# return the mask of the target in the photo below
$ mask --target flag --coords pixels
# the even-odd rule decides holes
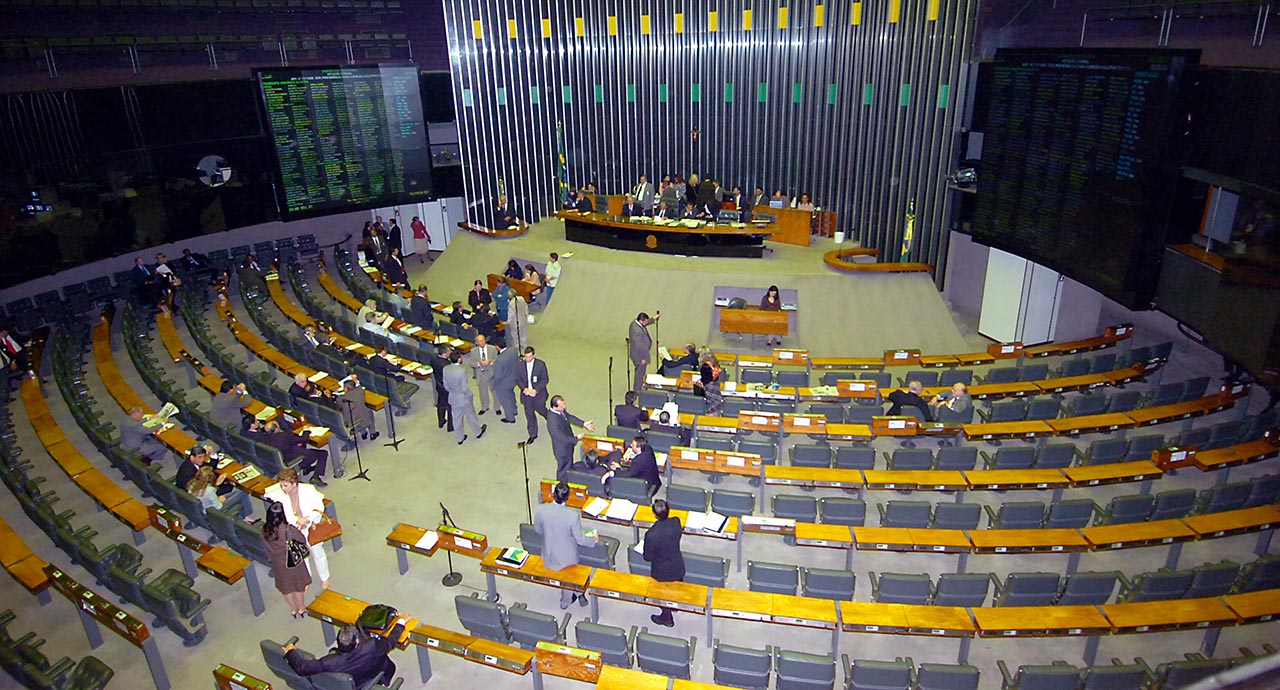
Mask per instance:
[[[562,123],[557,122],[557,140],[558,152],[556,176],[559,200],[559,205],[562,207],[568,203],[569,193],[567,161],[564,133]]]
[[[913,238],[915,219],[914,201],[912,199],[908,204],[905,229],[901,249],[900,261],[905,262],[908,258]]]

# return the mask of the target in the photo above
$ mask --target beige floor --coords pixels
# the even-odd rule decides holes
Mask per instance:
[[[819,354],[871,355],[889,347],[919,347],[928,352],[972,351],[983,346],[964,317],[951,314],[927,276],[841,276],[820,264],[824,244],[806,249],[782,246],[762,260],[710,259],[645,256],[566,243],[556,221],[547,221],[527,237],[503,242],[461,235],[433,265],[408,261],[413,280],[427,282],[435,299],[462,295],[475,278],[500,270],[508,257],[544,260],[549,250],[565,254],[563,279],[549,308],[530,329],[532,341],[550,367],[552,392],[566,395],[572,412],[605,424],[609,401],[609,357],[613,357],[612,396],[619,399],[626,384],[624,336],[637,311],[661,311],[660,340],[674,344],[690,339],[736,350],[745,346],[713,339],[708,326],[714,285],[795,287],[799,290],[799,329],[790,342]],[[447,569],[444,557],[412,559],[410,572],[401,578],[385,536],[398,521],[435,526],[444,501],[459,526],[487,534],[492,545],[512,545],[526,511],[518,441],[524,438],[524,424],[493,424],[484,438],[456,447],[451,436],[435,427],[430,392],[425,388],[415,397],[412,413],[396,420],[404,444],[396,452],[377,443],[360,448],[373,482],[333,481],[325,493],[336,502],[346,531],[345,548],[331,557],[334,589],[360,599],[385,602],[441,627],[459,629],[451,597],[484,589],[476,562],[454,558],[464,583],[451,590],[439,585]],[[164,629],[155,631],[174,688],[209,688],[211,668],[223,662],[272,681],[258,651],[258,640],[300,636],[302,646],[319,652],[323,644],[316,622],[289,620],[283,600],[264,578],[268,611],[253,618],[242,586],[229,587],[202,575],[195,588],[214,601],[208,612],[209,639],[190,650]],[[77,658],[91,653],[71,605],[59,597],[43,608],[8,578],[0,578],[0,596],[19,615],[12,632],[33,630],[48,638],[47,654]],[[1060,659],[1079,664],[1084,639],[974,640],[969,661],[982,669],[982,688],[999,688],[998,658],[1015,665]],[[20,445],[65,506],[78,512],[76,524],[94,526],[99,546],[130,540],[124,528],[94,509],[40,449],[19,402],[14,405]],[[956,640],[843,633],[838,647],[852,658],[955,662]],[[821,652],[829,648],[829,633],[717,619],[714,635],[729,644]],[[1154,664],[1198,649],[1200,633],[1182,632],[1104,638],[1098,659],[1143,657]],[[855,600],[870,600],[867,571],[941,574],[956,569],[955,556],[857,553],[853,564],[859,578]],[[436,654],[433,688],[528,688],[532,681]],[[772,538],[754,537],[745,540],[744,558],[820,567],[844,567],[841,553],[786,547]],[[95,653],[118,671],[112,688],[147,688],[151,683],[139,651],[110,637]],[[1082,570],[1118,569],[1131,575],[1163,566],[1164,548],[1084,555]],[[1185,567],[1223,558],[1251,561],[1255,536],[1243,536],[1185,545],[1181,562]],[[1062,571],[1065,558],[1050,556],[978,556],[969,560],[969,572]],[[694,680],[712,682],[711,648],[704,619],[682,614],[669,634],[698,638]],[[1218,653],[1228,656],[1241,646],[1280,642],[1280,624],[1273,623],[1224,629]],[[0,512],[44,558],[65,567],[69,560],[35,529],[11,501],[3,501]],[[532,609],[558,614],[556,593],[533,585],[499,581],[504,603],[527,602]],[[747,588],[733,545],[689,537],[685,550],[732,558],[730,587]],[[125,481],[96,456],[50,383],[51,408],[77,446],[115,478]],[[600,622],[624,627],[649,625],[644,607],[604,602]],[[143,549],[148,568],[180,568],[175,546],[152,533]],[[1173,381],[1199,371],[1212,374],[1213,361],[1181,345],[1169,373]],[[545,435],[528,453],[532,480],[552,473],[554,465]],[[1159,480],[1154,490],[1210,484],[1210,477],[1186,472]],[[966,501],[995,505],[1004,500],[1047,500],[1048,496],[1011,493],[966,497]],[[409,688],[419,685],[414,655],[400,652],[396,658]],[[1112,496],[1138,491],[1135,485],[1091,490],[1087,495],[1103,505]],[[905,498],[951,501],[950,495],[907,496],[885,492],[866,495],[869,503]],[[90,386],[109,415],[118,412],[91,371]],[[121,346],[116,359],[138,390],[143,387]],[[1233,479],[1264,474],[1269,462],[1234,470]],[[548,688],[584,688],[583,684],[549,678]],[[604,532],[630,543],[630,530],[605,527]],[[678,483],[704,485],[703,478],[679,472]],[[729,479],[721,487],[749,491],[745,482]],[[1209,424],[1228,419],[1226,412],[1196,423]],[[573,608],[573,620],[581,620],[587,609]]]

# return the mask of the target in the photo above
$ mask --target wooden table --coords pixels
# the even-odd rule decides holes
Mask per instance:
[[[1159,478],[1164,473],[1149,459],[1136,461],[1097,465],[1091,465],[1065,468],[1061,471],[1067,476],[1074,487],[1087,487],[1127,482],[1148,481]]]
[[[1106,414],[1090,415],[1078,417],[1064,417],[1046,421],[1048,425],[1056,436],[1078,436],[1084,434],[1107,432],[1131,428],[1138,425],[1126,413],[1108,413]]]
[[[600,676],[595,687],[599,690],[667,690],[670,679],[665,676],[613,666],[605,665],[601,670]]]
[[[756,308],[733,309],[717,308],[719,315],[719,332],[724,333],[733,333],[759,335],[767,335],[785,337],[789,336],[790,311],[767,311]]]
[[[969,531],[968,535],[974,547],[974,553],[1045,553],[1080,552],[1089,550],[1089,542],[1074,529],[1056,528],[1054,529],[994,529]]]
[[[585,593],[587,584],[593,568],[585,565],[575,565],[559,570],[551,570],[545,567],[540,556],[529,554],[524,564],[518,567],[502,563],[497,560],[503,549],[491,548],[481,561],[480,568],[486,577],[489,601],[498,601],[495,575],[499,575],[528,582],[572,591],[578,594]]]
[[[1049,489],[1060,489],[1069,485],[1072,481],[1059,469],[995,469],[991,470],[982,470],[962,471],[971,490]]]
[[[1271,530],[1280,524],[1280,511],[1275,506],[1268,505],[1229,511],[1198,515],[1182,518],[1182,522],[1197,534],[1199,538],[1215,538],[1263,530]]]
[[[418,543],[429,533],[433,533],[435,531],[405,523],[398,523],[386,537],[386,544],[396,549],[397,562],[400,574],[404,575],[409,570],[409,563],[406,553],[411,552],[429,557],[433,555],[439,547],[438,534],[436,540],[430,548],[421,548]]]
[[[841,619],[841,630],[848,632],[899,633],[906,633],[909,627],[904,604],[839,601],[838,605]]]
[[[1274,590],[1266,590],[1246,593],[1225,595],[1221,598],[1227,605],[1239,618],[1241,623],[1249,623],[1270,621],[1280,617],[1280,591]]]
[[[968,440],[990,440],[1032,438],[1052,435],[1055,431],[1044,421],[1034,421],[1003,422],[968,424],[963,425],[963,433]]]

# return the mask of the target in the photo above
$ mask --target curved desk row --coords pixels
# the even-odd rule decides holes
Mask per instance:
[[[824,264],[836,270],[843,272],[897,273],[922,272],[931,272],[934,268],[930,264],[918,262],[860,262],[852,260],[855,256],[873,256],[878,254],[878,250],[870,249],[844,249],[827,252],[823,258]]]
[[[642,221],[633,221],[600,213],[584,213],[576,211],[558,211],[554,215],[565,223],[565,238],[569,241],[628,251],[691,256],[759,258],[763,255],[764,241],[779,230],[776,222],[764,225],[742,224],[737,225],[708,223],[692,227],[676,221],[668,225],[659,225],[646,218]]]
[[[467,353],[473,344],[425,329],[395,318],[390,327],[403,335],[414,338],[423,344],[432,346],[446,343]],[[337,285],[328,273],[322,255],[320,268],[317,272],[317,280],[327,295],[353,313],[358,313],[365,305],[357,298]],[[361,263],[360,267],[379,287],[406,300],[412,299],[413,293],[394,289],[382,283],[380,274],[376,268],[365,266]],[[344,259],[335,255],[334,261],[340,276],[349,284],[353,280]],[[448,304],[431,301],[432,312],[446,319],[451,315],[452,309]]]

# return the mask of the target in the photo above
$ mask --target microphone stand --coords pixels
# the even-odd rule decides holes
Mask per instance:
[[[626,374],[626,380],[629,386],[632,384],[632,380],[630,354],[629,346],[630,340],[629,336],[625,338],[628,353],[627,357]]]
[[[611,417],[614,406],[613,404],[612,389],[612,378],[613,356],[609,356],[608,373],[608,410],[607,414]]]
[[[530,481],[527,458],[527,441],[521,441],[517,443],[517,447],[521,450],[523,466],[528,522],[533,525],[531,494],[530,493]]]
[[[394,421],[395,412],[389,400],[386,404],[388,412],[387,416],[390,436],[391,440],[383,445],[391,447],[398,452],[398,446],[407,439],[397,439],[396,428]],[[388,386],[396,386],[397,380],[391,376],[387,376]]]
[[[371,482],[368,472],[362,465],[362,461],[359,449],[357,431],[353,413],[353,403],[349,400],[343,400],[348,409],[348,416],[351,421],[349,428],[349,433],[357,459],[358,473],[348,480],[362,479]]]
[[[462,574],[455,571],[452,564],[451,550],[445,548],[449,572],[442,579],[442,585],[446,587],[453,587],[459,584],[462,580]],[[442,514],[441,525],[448,525],[456,528],[458,526],[452,520],[449,511],[441,501],[440,506],[442,510]]]

